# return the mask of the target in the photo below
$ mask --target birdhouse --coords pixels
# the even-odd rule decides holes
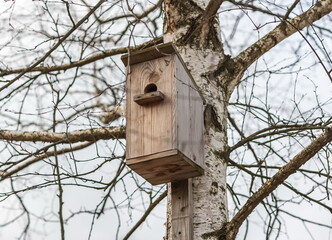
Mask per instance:
[[[204,156],[203,151],[203,100],[189,72],[175,47],[171,44],[164,44],[131,53],[122,57],[123,62],[127,68],[126,113],[126,162],[128,166],[152,184],[158,184],[177,181],[201,175],[203,171]]]

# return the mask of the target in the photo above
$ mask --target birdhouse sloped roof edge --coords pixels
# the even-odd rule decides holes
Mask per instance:
[[[176,53],[179,56],[175,46],[171,42],[166,44],[156,45],[145,49],[133,51],[120,57],[125,66],[129,65],[133,65],[139,63],[151,60],[165,56]]]

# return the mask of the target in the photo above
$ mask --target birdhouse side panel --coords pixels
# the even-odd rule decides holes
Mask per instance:
[[[127,142],[129,150],[126,158],[131,158],[149,155],[169,150],[175,148],[175,143],[174,128],[175,124],[174,115],[174,78],[174,56],[170,55],[133,65],[130,68],[131,72],[128,80],[127,97],[127,103],[129,114],[127,120],[127,133],[129,135]],[[164,97],[162,101],[152,102],[147,104],[141,105],[134,101],[134,96],[145,94],[152,94],[157,91],[160,91]]]
[[[191,115],[190,122],[190,129],[191,129],[190,133],[191,145],[190,143],[191,148],[192,158],[196,163],[202,167],[204,166],[204,114],[203,101],[192,81],[191,80],[190,95],[190,111]]]
[[[181,61],[178,59],[176,60],[177,66],[176,70],[177,90],[177,102],[177,114],[178,136],[178,140],[177,144],[179,150],[191,160],[200,166],[203,167],[204,156],[203,155],[203,101],[185,67],[183,66]]]
[[[190,159],[192,160],[191,152],[190,125],[190,92],[189,88],[190,84],[190,78],[177,57],[176,58],[176,72],[175,76],[177,88],[176,87],[177,93],[177,124],[177,146],[180,151]]]

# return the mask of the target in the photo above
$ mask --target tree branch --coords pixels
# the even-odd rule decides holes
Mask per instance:
[[[283,167],[270,179],[265,182],[258,191],[251,196],[246,203],[226,226],[227,240],[234,240],[237,233],[244,220],[249,216],[259,203],[273,191],[288,178],[291,174],[295,173],[298,169],[310,159],[322,148],[327,144],[332,141],[332,128],[330,127],[325,130],[325,132],[305,148],[298,154],[287,164]]]
[[[126,235],[123,239],[123,240],[127,240],[134,232],[145,220],[154,208],[167,196],[167,191],[165,191],[152,203],[150,205],[143,215],[139,220],[133,227]]]
[[[295,0],[293,4],[290,6],[285,15],[283,19],[286,20],[287,20],[289,16],[292,11],[296,6],[299,2],[301,0]]]
[[[83,59],[66,64],[54,66],[41,66],[30,68],[22,68],[10,70],[1,70],[0,75],[0,77],[8,75],[21,73],[32,72],[49,73],[54,71],[58,71],[65,70],[86,65],[102,59],[120,54],[123,54],[128,52],[128,47],[123,47],[121,48],[113,49],[102,52]],[[152,46],[158,44],[162,43],[162,38],[160,37],[145,43],[129,48],[129,49],[133,51]]]
[[[147,16],[152,12],[158,8],[160,8],[162,6],[163,0],[159,0],[156,4],[151,7],[143,12],[139,14],[138,14],[131,13],[133,14],[127,14],[110,18],[110,19],[103,20],[99,20],[99,22],[103,24],[106,23],[114,21],[120,19],[124,18],[128,18],[132,17],[136,19],[131,23],[139,22],[138,21]]]
[[[88,142],[80,145],[63,149],[55,151],[49,152],[47,152],[40,154],[34,158],[24,162],[20,165],[15,168],[16,169],[5,171],[0,171],[0,182],[5,179],[6,179],[16,173],[33,164],[46,158],[48,158],[57,155],[64,154],[70,152],[72,152],[83,149],[94,143],[92,142]]]
[[[102,107],[105,112],[104,114],[99,117],[100,121],[105,124],[108,124],[121,117],[125,116],[125,110],[126,112],[125,106],[119,105],[121,106],[115,106],[111,109],[107,109],[107,107],[106,106],[102,106]]]
[[[273,16],[281,18],[284,18],[284,15],[279,14],[275,13],[271,12],[273,11],[266,10],[262,8],[260,8],[252,4],[249,3],[252,1],[240,2],[242,1],[228,0],[227,1],[237,6],[240,6],[242,10],[243,9],[248,9],[250,10],[259,12]]]
[[[202,16],[202,22],[200,25],[200,29],[197,31],[200,32],[200,39],[201,45],[207,38],[208,33],[209,35],[210,28],[217,12],[221,5],[224,0],[210,0]]]
[[[45,53],[43,57],[42,57],[34,63],[20,72],[18,76],[11,80],[6,84],[4,86],[0,87],[0,92],[2,91],[11,85],[24,75],[26,73],[30,71],[42,63],[50,56],[52,52],[56,50],[69,36],[82,24],[102,5],[106,0],[100,0],[89,12],[62,37],[59,40],[47,53]]]
[[[69,143],[73,143],[86,141],[90,141],[94,142],[98,140],[105,139],[118,139],[125,138],[125,128],[122,126],[118,127],[98,128],[85,129],[68,132],[57,133],[38,131],[33,132],[23,131],[0,130],[0,140],[13,141],[21,141],[44,142]]]
[[[314,6],[305,12],[292,19],[283,21],[275,28],[270,32],[243,51],[239,55],[233,59],[235,64],[241,73],[237,73],[240,75],[254,62],[260,57],[282,41],[296,32],[297,32],[310,25],[324,16],[328,14],[332,11],[332,0],[322,0],[317,2]],[[234,88],[240,83],[241,78],[234,78],[234,80],[230,83],[228,87],[228,91],[229,95],[233,92]]]
[[[324,204],[319,200],[313,198],[309,196],[309,193],[303,193],[298,190],[290,185],[284,182],[281,184],[286,187],[292,191],[296,194],[301,196],[302,197],[323,207],[330,211],[332,214],[332,208]],[[228,166],[234,166],[243,171],[252,177],[257,177],[267,179],[271,179],[270,177],[256,173],[247,169],[248,165],[237,164],[237,163],[229,159],[228,160]],[[305,171],[314,174],[316,174],[320,176],[324,176],[328,178],[332,177],[328,174],[321,173],[308,170],[299,168],[297,171],[301,172],[303,175]],[[271,166],[260,166],[256,165],[256,168],[262,168],[262,167],[266,169],[281,169],[281,167]],[[249,167],[253,167],[251,166],[249,165]]]
[[[316,124],[318,125],[310,124],[302,124],[304,125],[296,124],[293,125],[289,124],[283,124],[281,125],[277,125],[265,128],[258,131],[252,134],[247,137],[245,137],[234,145],[229,148],[229,152],[231,152],[240,147],[254,140],[261,138],[263,138],[278,134],[286,133],[296,131],[304,131],[309,129],[313,130],[314,129],[324,129],[327,127],[322,125]]]

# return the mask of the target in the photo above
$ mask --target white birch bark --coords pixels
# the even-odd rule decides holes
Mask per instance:
[[[164,42],[171,42],[175,43],[201,92],[205,99],[207,105],[205,108],[205,172],[204,176],[198,177],[193,179],[192,194],[193,192],[193,239],[217,239],[217,236],[210,236],[205,234],[221,229],[227,221],[226,177],[226,162],[220,157],[222,152],[226,149],[227,142],[226,129],[226,105],[224,101],[225,97],[223,88],[209,73],[217,69],[218,64],[224,57],[221,47],[220,36],[215,36],[214,41],[217,41],[217,46],[210,41],[207,41],[205,46],[200,46],[203,41],[194,42],[189,38],[188,42],[182,43],[183,38],[190,28],[191,20],[197,17],[202,12],[209,1],[204,0],[198,1],[191,1],[184,3],[182,7],[176,6],[179,3],[174,3],[170,1],[165,1],[166,18],[169,19],[165,28]],[[180,11],[190,7],[187,13]],[[180,26],[181,22],[184,25]],[[219,34],[218,30],[215,31]]]
[[[193,179],[193,240],[206,239],[214,240],[221,239],[226,239],[226,233],[225,225],[227,220],[226,178],[227,138],[226,131],[227,103],[232,93],[242,77],[244,71],[256,60],[286,38],[323,17],[332,11],[332,0],[322,0],[315,3],[311,8],[294,18],[282,21],[276,28],[234,58],[224,55],[219,30],[219,25],[214,17],[223,0],[193,0],[183,1],[165,0],[166,23],[165,28],[164,42],[172,42],[176,44],[195,81],[206,101],[205,114],[205,175]],[[227,239],[234,239],[235,234]],[[325,69],[326,72],[329,76],[329,71]]]

